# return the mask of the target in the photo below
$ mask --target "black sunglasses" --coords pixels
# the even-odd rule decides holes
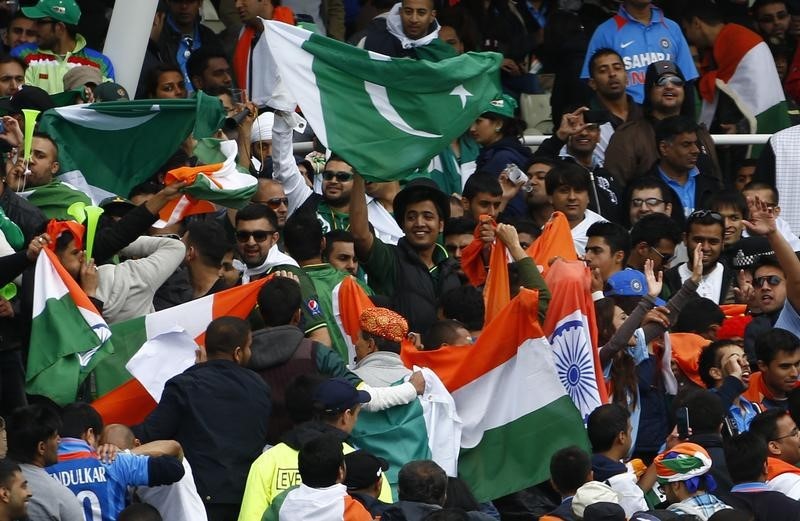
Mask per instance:
[[[776,275],[771,275],[769,276],[764,276],[758,277],[753,280],[753,283],[756,288],[761,288],[765,281],[769,286],[774,287],[780,284],[783,279]]]
[[[663,265],[667,265],[673,259],[674,255],[666,255],[661,252],[654,247],[650,245],[650,249],[660,257]]]
[[[237,241],[244,243],[248,242],[251,237],[258,243],[262,243],[276,232],[271,230],[267,231],[263,231],[259,230],[250,232],[248,231],[236,231],[236,237]]]
[[[676,76],[671,76],[668,75],[660,77],[656,82],[656,85],[660,87],[664,87],[668,84],[678,87],[682,87],[685,82],[680,78]]]
[[[341,182],[345,182],[349,181],[353,178],[353,174],[349,172],[337,171],[332,171],[326,170],[322,172],[322,176],[325,181],[332,181],[335,177],[337,181]]]
[[[252,202],[268,206],[271,210],[277,210],[282,205],[286,205],[288,208],[289,201],[287,197],[279,198],[271,198],[265,201],[252,201]]]

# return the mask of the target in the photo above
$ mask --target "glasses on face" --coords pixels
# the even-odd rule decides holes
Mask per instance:
[[[769,441],[776,441],[787,438],[792,437],[798,437],[799,434],[800,436],[800,430],[797,426],[791,430],[790,433],[783,436],[778,437],[771,440]]]
[[[631,205],[636,208],[640,207],[644,204],[651,208],[665,203],[665,201],[654,197],[643,199],[639,198],[635,198],[631,200]]]
[[[753,280],[754,287],[761,288],[765,282],[770,286],[774,287],[779,285],[783,280],[783,279],[776,275],[771,275],[769,276],[764,276],[758,277]]]
[[[659,256],[662,262],[662,265],[667,265],[671,261],[674,256],[675,255],[666,255],[658,250],[654,247],[650,245],[650,249]]]
[[[676,76],[661,76],[656,82],[657,87],[664,87],[668,84],[678,87],[682,87],[684,84],[684,80]]]
[[[271,198],[261,204],[265,204],[273,210],[277,210],[283,205],[288,207],[289,200],[285,197],[281,198]]]
[[[37,26],[42,25],[54,24],[58,23],[58,21],[53,19],[46,19],[42,18],[44,19],[37,19],[36,22]]]
[[[244,243],[248,242],[252,236],[255,242],[260,243],[264,242],[275,233],[275,231],[269,230],[259,230],[255,231],[236,231],[236,237],[237,241]]]
[[[332,181],[335,177],[337,181],[342,182],[346,182],[352,180],[353,174],[349,172],[337,171],[331,171],[327,170],[322,172],[322,176],[325,181]]]

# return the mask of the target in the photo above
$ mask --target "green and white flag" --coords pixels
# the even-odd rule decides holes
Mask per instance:
[[[284,87],[294,98],[322,144],[342,157],[369,180],[382,181],[403,178],[418,168],[427,166],[428,162],[465,131],[491,100],[500,94],[499,71],[502,55],[495,53],[470,53],[436,62],[406,58],[393,58],[354,47],[281,22],[267,21],[265,34]]]
[[[117,194],[127,197],[132,188],[150,178],[179,148],[192,131],[197,139],[210,136],[219,128],[224,116],[222,105],[217,98],[198,93],[197,98],[187,99],[122,101],[69,106],[48,110],[42,116],[40,130],[49,135],[59,144],[60,179],[89,192],[96,202],[109,195]]]

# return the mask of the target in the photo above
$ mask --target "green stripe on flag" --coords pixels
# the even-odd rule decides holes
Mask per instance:
[[[431,452],[428,443],[427,431],[422,407],[418,398],[410,403],[377,412],[360,412],[356,425],[351,434],[354,446],[366,450],[379,457],[385,458],[390,465],[386,475],[391,486],[393,497],[397,497],[398,474],[401,467],[410,460],[431,459]]]
[[[500,427],[485,431],[479,445],[470,449],[462,449],[459,458],[459,475],[471,488],[478,501],[488,501],[545,481],[550,477],[549,462],[555,452],[567,446],[574,445],[589,451],[588,439],[579,414],[569,396],[565,395],[543,407]]]
[[[781,101],[756,116],[756,133],[763,134],[771,134],[789,127],[791,123],[788,112],[789,107],[787,101]],[[764,145],[754,145],[751,149],[750,157],[759,157]]]
[[[101,396],[130,380],[133,376],[126,370],[125,365],[147,340],[146,323],[145,316],[110,325],[114,344],[114,353],[108,356],[95,367],[94,373],[98,396]]]
[[[26,391],[30,394],[45,395],[62,405],[75,401],[78,386],[86,376],[112,349],[109,341],[93,356],[87,367],[82,369],[77,354],[85,352],[99,345],[100,340],[93,330],[89,327],[68,292],[62,298],[47,298],[43,311],[32,319],[30,349],[28,355],[26,375]]]

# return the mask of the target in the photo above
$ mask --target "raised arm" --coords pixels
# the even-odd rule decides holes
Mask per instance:
[[[773,208],[769,206],[758,197],[748,199],[750,219],[743,222],[751,235],[761,235],[767,238],[786,277],[786,286],[787,298],[795,311],[800,311],[800,261],[789,243],[777,229],[776,218]]]
[[[350,231],[354,238],[355,247],[357,256],[361,259],[365,259],[369,257],[375,238],[369,227],[367,206],[364,179],[359,174],[355,174],[353,187],[351,191],[349,221],[350,219]]]
[[[289,201],[288,208],[288,215],[291,216],[306,200],[313,192],[306,184],[294,160],[292,138],[294,122],[294,114],[276,110],[272,131],[273,178],[281,183]]]

